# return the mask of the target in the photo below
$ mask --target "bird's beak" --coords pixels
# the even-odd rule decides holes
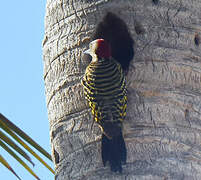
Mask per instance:
[[[84,54],[90,54],[90,49],[89,49],[85,51],[84,50]]]

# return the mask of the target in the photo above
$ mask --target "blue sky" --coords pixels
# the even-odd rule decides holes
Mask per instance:
[[[44,34],[44,22],[45,8],[46,0],[40,0],[28,1],[26,0],[21,0],[17,1],[2,1],[0,8],[0,20],[1,24],[0,29],[0,79],[1,84],[0,93],[0,112],[30,135],[32,137],[50,153],[49,126],[46,107],[43,74],[42,46],[41,46]],[[35,180],[21,165],[17,165],[17,161],[11,157],[0,147],[0,154],[6,158],[14,168],[19,176],[23,179],[30,180]],[[33,169],[36,174],[43,180],[49,180],[54,179],[52,174],[34,158],[32,159],[36,165]],[[0,164],[0,179],[12,180],[16,180],[16,177]],[[52,163],[48,161],[50,165]]]

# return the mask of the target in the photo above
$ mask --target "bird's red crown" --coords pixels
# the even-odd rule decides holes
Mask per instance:
[[[111,57],[111,48],[108,42],[103,39],[98,39],[96,40],[97,46],[95,52],[96,55],[100,58],[107,58]]]

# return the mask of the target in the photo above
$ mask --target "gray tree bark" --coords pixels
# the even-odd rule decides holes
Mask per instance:
[[[43,43],[44,75],[48,113],[50,124],[50,132],[53,158],[55,164],[57,180],[78,179],[96,180],[103,179],[151,179],[155,180],[162,179],[201,179],[201,51],[200,40],[201,34],[201,0],[195,0],[90,0],[47,0],[45,23],[45,34]],[[80,82],[83,76],[85,69],[89,62],[82,60],[83,51],[87,49],[91,34],[107,12],[112,12],[125,21],[134,40],[135,56],[130,66],[127,78],[129,103],[128,104],[127,117],[124,124],[124,135],[128,151],[128,158],[122,174],[111,173],[109,167],[103,167],[100,154],[100,131],[96,124],[92,125],[93,118],[83,95],[83,90]]]

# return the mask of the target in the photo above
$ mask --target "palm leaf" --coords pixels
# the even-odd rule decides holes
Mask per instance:
[[[0,121],[4,122],[8,127],[22,138],[25,140],[35,148],[41,153],[45,156],[50,160],[52,161],[51,156],[46,150],[45,150],[37,143],[30,137],[24,132],[14,124],[10,121],[4,116],[0,113]]]
[[[28,151],[37,159],[47,168],[54,174],[54,170],[39,156],[25,143],[14,133],[13,132],[15,128],[12,129],[12,127],[10,131],[10,128],[6,125],[8,124],[4,123],[2,119],[6,120],[5,119],[5,117],[1,114],[0,115],[1,115],[0,122],[0,127],[5,131],[11,136],[20,144]],[[2,118],[3,116],[4,118]]]
[[[54,170],[38,155],[26,144],[23,140],[27,141],[30,144],[50,160],[52,161],[51,156],[47,151],[46,151],[37,143],[30,137],[24,132],[0,113],[0,128],[2,129],[14,139],[22,146],[28,151],[36,158],[47,168],[54,174]],[[32,174],[36,179],[40,179],[39,178],[29,167],[12,149],[9,148],[11,147],[16,151],[32,164],[34,167],[34,163],[31,160],[31,159],[24,150],[20,147],[10,138],[3,132],[0,129],[0,146],[1,146],[12,156],[25,168],[26,168],[28,172]],[[0,157],[0,162],[6,167],[14,174],[15,174],[18,179],[20,179],[19,177],[7,162],[1,155]],[[9,147],[4,143],[7,143],[10,147]],[[22,139],[19,138],[21,137]]]
[[[1,140],[2,140],[10,146],[20,154],[26,159],[34,166],[34,164],[31,160],[31,159],[23,149],[22,149],[4,133],[0,130],[0,136]]]
[[[15,172],[5,159],[0,155],[0,162],[8,169],[20,180],[22,179],[15,173]]]
[[[11,155],[26,169],[27,169],[28,172],[33,175],[36,179],[40,180],[38,176],[33,172],[23,160],[13,151],[3,142],[0,140],[0,146],[2,146],[2,148],[3,148]]]

